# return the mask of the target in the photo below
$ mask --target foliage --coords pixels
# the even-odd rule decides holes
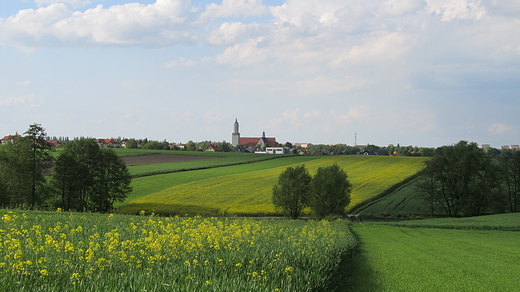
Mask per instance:
[[[136,140],[133,138],[130,139],[126,142],[125,147],[128,149],[136,149],[138,148],[138,144]]]
[[[0,148],[0,188],[2,191],[0,198],[1,202],[8,205],[13,205],[22,204],[28,206],[41,206],[45,201],[49,193],[45,176],[49,173],[52,166],[53,158],[50,145],[45,138],[45,129],[39,124],[32,124],[23,136],[15,135],[14,139]]]
[[[512,212],[520,212],[520,151],[516,151],[511,157],[504,156],[500,161],[500,163],[504,180],[506,199],[509,211]]]
[[[313,215],[320,219],[329,216],[335,215],[340,216],[344,215],[345,209],[350,204],[350,194],[352,190],[352,184],[348,181],[346,172],[336,164],[325,167],[319,167],[309,186],[310,192],[309,201],[309,205],[312,211]]]
[[[415,229],[399,227],[365,224],[360,225],[354,224],[353,231],[359,238],[361,245],[352,262],[354,267],[346,285],[353,291],[516,291],[520,277],[520,250],[518,246],[520,236],[519,232],[433,229],[421,228]]]
[[[186,145],[185,149],[188,151],[196,151],[197,149],[195,144],[191,139]]]
[[[330,291],[329,286],[339,280],[332,277],[343,259],[355,247],[355,240],[344,222],[314,222],[200,218],[164,218],[153,216],[130,216],[59,212],[39,212],[3,211],[0,216],[1,235],[0,240],[0,280],[5,291],[17,291],[21,288],[30,291]]]
[[[273,190],[272,201],[276,208],[292,219],[297,219],[300,215],[308,203],[309,185],[311,181],[311,177],[304,164],[294,167],[289,167],[281,173],[278,179],[278,184],[273,186]]]
[[[168,150],[170,149],[169,144],[166,140],[162,142],[156,141],[149,141],[145,144],[140,147],[143,149],[149,149],[164,150]]]
[[[78,139],[68,144],[56,161],[56,166],[52,178],[52,184],[59,196],[54,203],[55,206],[66,210],[85,210],[106,212],[112,210],[114,202],[123,201],[132,190],[130,186],[131,177],[122,158],[118,157],[112,149],[105,148],[101,149],[92,139]]]
[[[434,204],[444,210],[448,216],[453,217],[462,215],[467,216],[474,216],[481,215],[500,194],[501,181],[498,167],[484,152],[479,149],[476,143],[469,143],[465,141],[461,141],[455,145],[444,147],[442,156],[437,156],[426,162],[426,166],[422,174],[423,178],[423,183],[419,185],[419,190],[425,194],[433,209]]]

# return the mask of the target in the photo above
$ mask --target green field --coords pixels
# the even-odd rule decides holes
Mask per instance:
[[[356,213],[363,211],[364,218],[368,215],[379,217],[389,217],[411,216],[415,215],[422,216],[429,215],[429,205],[425,203],[424,197],[416,191],[415,184],[418,179],[414,176],[409,180],[404,181],[396,186],[395,188],[389,189],[385,192],[381,193],[381,195],[367,200],[361,204],[353,211]]]
[[[304,163],[312,175],[319,167],[326,166],[336,163],[346,171],[353,186],[351,197],[351,207],[381,193],[390,187],[413,175],[423,167],[423,158],[410,157],[352,156],[332,156],[328,157],[310,156],[288,156],[283,158],[246,164],[208,169],[143,177],[134,179],[132,184],[134,191],[126,201],[118,206],[118,213],[137,214],[140,210],[151,211],[161,214],[241,215],[255,216],[272,215],[277,215],[271,202],[272,187],[277,181],[279,174],[287,167]]]
[[[185,218],[58,212],[0,210],[0,279],[3,291],[242,291],[329,291],[345,283],[343,278],[337,277],[346,255],[355,247],[355,240],[345,221],[329,222],[316,222],[239,219],[195,218]]]
[[[114,149],[118,155],[122,157],[156,155],[174,155],[211,157],[215,159],[210,159],[187,161],[139,165],[127,166],[132,176],[137,177],[176,172],[211,168],[218,167],[251,163],[267,160],[285,158],[289,156],[279,156],[244,153],[218,152],[180,151],[150,150],[140,149]]]
[[[500,229],[517,228],[520,221],[520,214],[507,214],[503,215],[484,216],[477,218],[414,220],[403,222],[417,228],[398,227],[376,224],[353,225],[353,231],[359,240],[360,246],[352,262],[352,272],[347,282],[350,291],[517,291],[520,280],[520,232],[500,231]],[[448,229],[450,223],[452,228],[465,228],[469,226],[485,229],[492,225],[495,230],[462,230]],[[419,228],[424,223],[431,228]]]

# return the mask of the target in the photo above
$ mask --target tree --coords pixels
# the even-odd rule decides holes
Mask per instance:
[[[500,173],[497,164],[492,161],[475,143],[469,143],[465,141],[461,141],[454,145],[437,148],[436,156],[427,162],[425,170],[421,173],[422,183],[418,185],[418,190],[426,194],[429,204],[434,204],[442,208],[449,217],[456,217],[461,215],[468,216],[476,216],[481,215],[483,211],[490,207],[500,195],[501,183]]]
[[[29,176],[33,167],[31,159],[32,155],[32,147],[30,141],[26,138],[16,135],[13,140],[0,147],[0,179],[2,183],[3,192],[1,196],[2,203],[10,206],[21,204],[30,205],[32,200],[31,196],[32,192],[32,187]]]
[[[224,140],[221,144],[220,149],[224,152],[230,152],[232,149],[231,144],[228,143]]]
[[[196,151],[196,147],[195,143],[191,140],[190,139],[186,145],[186,149],[189,151]]]
[[[131,177],[123,160],[117,156],[112,149],[102,149],[91,139],[77,139],[66,146],[64,150],[57,159],[52,179],[52,184],[56,192],[59,196],[55,202],[55,206],[68,210],[110,211],[114,202],[120,201],[124,200],[131,191],[130,185]]]
[[[511,157],[504,156],[500,161],[501,167],[505,185],[505,191],[507,195],[507,202],[509,209],[511,213],[520,212],[520,151],[516,151]]]
[[[125,201],[124,200],[132,190],[130,186],[131,180],[131,176],[122,158],[118,157],[116,153],[111,149],[100,149],[100,161],[96,169],[94,185],[94,192],[92,196],[92,207],[96,209],[96,211],[107,212],[113,209],[113,203]]]
[[[309,185],[311,181],[311,177],[303,164],[295,167],[289,167],[281,173],[278,180],[278,184],[273,187],[272,201],[276,208],[292,219],[297,219],[307,205],[308,201]]]
[[[352,185],[348,180],[347,174],[336,164],[330,166],[318,168],[317,172],[311,181],[310,186],[309,206],[314,215],[319,219],[329,216],[337,215],[341,216],[345,213],[345,208],[350,202],[350,194],[352,189]]]
[[[35,124],[30,125],[29,129],[24,133],[26,138],[30,140],[32,153],[30,159],[31,167],[29,177],[31,185],[31,195],[28,203],[32,206],[43,202],[43,197],[46,190],[46,182],[45,175],[48,173],[52,166],[53,158],[50,154],[51,147],[49,143],[46,139],[45,129],[39,124],[35,123]]]
[[[129,149],[134,149],[138,148],[138,146],[137,141],[133,138],[129,139],[126,143],[126,148]]]

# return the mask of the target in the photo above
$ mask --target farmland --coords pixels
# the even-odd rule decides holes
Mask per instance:
[[[329,291],[342,282],[336,275],[342,262],[355,245],[355,240],[344,222],[331,222],[273,221],[244,219],[188,218],[166,218],[151,216],[137,216],[79,213],[0,210],[0,279],[4,291],[312,291],[316,290]]]
[[[271,190],[281,172],[287,167],[304,163],[312,174],[320,167],[336,163],[346,171],[353,186],[351,207],[384,191],[390,187],[413,175],[422,168],[422,158],[398,157],[338,156],[330,157],[308,156],[288,156],[283,158],[273,159],[244,164],[164,174],[134,178],[133,183],[134,191],[126,201],[118,206],[118,213],[135,214],[142,210],[155,212],[161,214],[241,215],[254,216],[277,215],[271,202]],[[186,168],[198,168],[197,161],[188,161]],[[218,159],[202,161],[208,164]],[[153,164],[146,167],[157,167],[162,164]],[[165,162],[163,167],[170,167]],[[254,158],[256,155],[248,154]]]
[[[520,250],[517,245],[520,240],[520,232],[499,231],[510,228],[517,228],[520,221],[520,214],[508,214],[502,215],[484,216],[478,219],[470,218],[417,220],[412,220],[399,223],[387,223],[396,225],[405,224],[416,228],[398,227],[373,223],[353,226],[353,231],[359,239],[360,247],[352,263],[354,270],[347,284],[351,291],[516,291],[520,276]],[[475,229],[494,229],[492,230],[458,230],[450,228],[468,229],[467,223]]]
[[[140,215],[103,214],[17,210],[0,210],[0,280],[5,291],[287,291],[516,291],[520,276],[520,248],[520,214],[506,214],[466,218],[441,218],[417,220],[365,220],[363,225],[352,224],[345,220],[330,222],[275,220],[235,218],[235,215],[277,215],[270,202],[271,188],[284,168],[304,163],[312,175],[320,167],[335,163],[346,170],[353,187],[351,208],[355,211],[371,208],[377,212],[415,212],[423,204],[413,191],[414,174],[423,166],[423,159],[410,157],[314,156],[222,155],[198,153],[194,157],[167,151],[126,152],[118,149],[119,155],[131,162],[134,174],[132,195],[118,206],[117,212]],[[180,214],[182,217],[159,217],[157,213],[164,215]],[[206,217],[189,217],[184,214],[200,214]],[[372,204],[362,204],[372,199]]]

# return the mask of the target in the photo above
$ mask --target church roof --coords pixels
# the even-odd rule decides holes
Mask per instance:
[[[253,147],[259,144],[260,140],[263,139],[265,144],[269,147],[276,147],[277,144],[276,139],[277,138],[272,138],[252,137],[240,137],[240,145],[247,146],[251,146]]]

